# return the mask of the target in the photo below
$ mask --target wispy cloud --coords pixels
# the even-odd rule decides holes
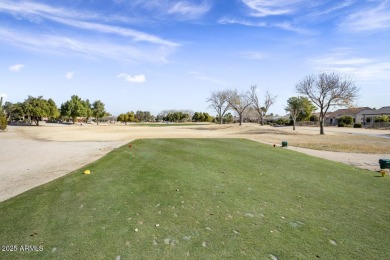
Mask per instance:
[[[139,41],[148,42],[148,43],[162,45],[170,47],[176,47],[180,46],[179,44],[171,41],[165,40],[153,35],[145,33],[130,29],[114,26],[96,23],[93,23],[81,21],[71,20],[59,18],[52,18],[52,20],[74,27],[81,29],[95,31],[95,32],[116,34],[121,36],[130,37],[135,41]]]
[[[14,72],[18,72],[22,70],[25,66],[22,64],[16,64],[9,67],[10,72],[11,71]]]
[[[390,80],[390,62],[372,58],[353,57],[349,54],[330,53],[329,55],[320,57],[313,59],[309,60],[309,63],[313,66],[315,70],[320,71],[334,71],[340,73],[354,76],[357,80],[362,81],[368,81],[373,82],[383,80]]]
[[[319,16],[320,15],[327,15],[350,6],[355,3],[356,0],[347,0],[343,1],[337,1],[335,5],[331,5],[331,6],[327,8],[323,8],[321,11],[315,12],[311,15]]]
[[[84,57],[90,59],[95,59],[106,58],[114,60],[120,60],[128,62],[147,63],[166,63],[168,60],[168,56],[176,49],[171,47],[161,46],[157,47],[152,45],[138,44],[128,45],[126,43],[101,40],[92,40],[88,37],[84,38],[78,37],[70,37],[44,34],[27,31],[15,32],[7,28],[0,28],[0,42],[6,43],[10,45],[25,49],[29,51],[40,53],[60,55],[74,55]]]
[[[89,30],[101,33],[109,33],[132,38],[136,41],[143,41],[155,44],[165,45],[175,47],[179,46],[179,44],[158,38],[160,37],[126,28],[104,24],[101,24],[108,18],[100,19],[98,14],[80,12],[75,10],[56,8],[41,4],[24,2],[12,3],[6,1],[0,4],[0,11],[13,13],[17,15],[34,16],[38,19],[46,19],[81,29],[85,30]],[[99,20],[101,22],[91,22],[85,20]]]
[[[158,21],[164,20],[168,20],[172,23],[172,20],[179,20],[179,21],[200,19],[204,15],[210,11],[212,7],[212,3],[216,0],[196,0],[198,1],[190,0],[147,0],[149,1],[141,0],[134,0],[130,1],[114,0],[118,5],[126,6],[133,10],[135,14],[140,13],[147,13],[148,19]]]
[[[68,72],[65,74],[65,78],[69,80],[73,79],[74,77],[74,73],[72,70],[71,72]]]
[[[134,75],[130,75],[125,73],[121,73],[116,76],[116,77],[120,79],[123,79],[128,82],[135,83],[144,83],[146,80],[146,76],[144,74]]]
[[[240,19],[228,18],[221,18],[218,22],[221,24],[236,24],[248,26],[257,27],[267,27],[267,23],[265,22],[254,22],[247,20]]]
[[[276,1],[262,0],[242,0],[242,1],[247,7],[251,9],[251,16],[262,17],[280,15],[284,15],[294,13],[297,9],[297,4],[299,4],[306,1],[302,0],[280,0]]]
[[[281,22],[273,24],[272,23],[271,27],[275,27],[283,29],[287,31],[295,32],[301,34],[311,34],[313,33],[309,30],[295,26],[293,23],[289,22]]]
[[[171,6],[167,12],[168,14],[172,14],[179,15],[183,18],[188,19],[194,19],[199,17],[205,14],[206,13],[210,10],[210,6],[208,4],[204,3],[197,5],[194,4],[186,1],[180,1]]]
[[[37,22],[46,20],[92,33],[97,40],[90,40],[91,37],[81,37],[86,34],[80,31],[70,34],[68,31],[53,33],[53,31],[44,31],[34,32],[32,29],[23,31],[16,27],[12,29],[8,28],[0,28],[0,43],[5,42],[10,45],[32,50],[37,51],[44,48],[48,52],[58,52],[71,51],[78,54],[82,53],[87,56],[95,58],[102,57],[107,57],[113,59],[148,62],[166,62],[168,55],[181,45],[154,35],[125,27],[111,25],[105,22],[113,20],[102,15],[70,9],[54,7],[47,5],[31,2],[18,1],[16,3],[5,0],[0,2],[0,13],[7,13],[13,15],[17,18],[27,19],[28,21]],[[116,37],[105,37],[105,34],[112,34]]]
[[[355,12],[348,15],[345,21],[340,24],[340,28],[355,32],[372,31],[382,30],[386,30],[390,29],[390,0],[384,0],[386,1],[372,1],[372,3],[377,4],[379,2],[379,4],[373,7],[363,9]]]
[[[139,22],[139,19],[133,19],[128,17],[115,15],[104,15],[100,13],[97,13],[59,7],[56,7],[32,1],[16,1],[2,0],[0,3],[0,12],[9,13],[13,15],[19,19],[27,19],[33,22],[40,22],[44,19],[50,19],[54,17],[60,17],[72,19],[87,20],[95,20],[107,22],[121,22],[128,23]]]
[[[304,34],[311,34],[311,32],[312,31],[301,28],[295,26],[291,23],[290,22],[286,22],[268,23],[263,21],[261,22],[255,22],[247,20],[237,19],[225,18],[221,18],[218,22],[221,24],[237,24],[246,26],[257,27],[278,28],[288,31],[297,32],[295,33]]]

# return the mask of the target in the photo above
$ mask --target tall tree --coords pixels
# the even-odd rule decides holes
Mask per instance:
[[[85,112],[86,122],[87,124],[90,118],[93,114],[92,109],[92,105],[90,103],[89,99],[84,100],[86,101],[83,100],[82,102],[85,108]]]
[[[48,104],[49,112],[48,117],[52,119],[56,119],[58,118],[60,114],[58,108],[55,103],[53,99],[52,101],[51,97],[49,100],[48,98]]]
[[[251,86],[250,96],[255,110],[258,114],[260,119],[260,124],[264,126],[264,118],[266,115],[270,107],[275,103],[277,96],[272,96],[268,90],[266,92],[264,98],[264,103],[261,103],[258,97],[257,92],[257,86]]]
[[[129,112],[125,113],[127,114],[121,114],[117,117],[117,121],[124,122],[126,125],[128,121],[129,122],[135,122],[135,115],[133,111]]]
[[[320,134],[325,134],[324,127],[325,116],[329,108],[337,106],[342,107],[351,106],[357,97],[359,89],[355,85],[353,81],[334,73],[324,73],[308,76],[301,81],[296,86],[296,91],[301,94],[306,95],[320,110],[319,118],[320,124]]]
[[[38,126],[43,117],[48,117],[50,114],[50,110],[48,101],[44,99],[43,98],[42,96],[36,97],[28,96],[28,97],[23,103],[23,109],[25,113],[29,118],[32,122],[33,122]]]
[[[208,102],[211,104],[208,106],[214,108],[217,113],[217,118],[221,119],[220,120],[220,124],[224,123],[223,122],[223,117],[230,107],[227,99],[228,97],[228,91],[215,91],[217,92],[212,92],[210,98],[207,99],[207,103]]]
[[[245,93],[243,92],[239,94],[237,90],[236,89],[234,90],[229,90],[227,93],[227,100],[230,107],[236,111],[239,117],[239,125],[241,126],[243,122],[243,114],[245,111],[252,103],[251,97],[249,92]]]
[[[311,117],[313,112],[317,109],[317,107],[313,105],[313,103],[306,97],[300,97],[302,98],[303,108],[300,114],[298,115],[297,120],[298,121],[309,121]]]
[[[290,97],[287,101],[287,105],[285,109],[288,113],[289,111],[290,116],[293,121],[293,130],[295,130],[296,126],[296,120],[300,113],[303,111],[304,107],[304,98],[300,97]]]
[[[16,120],[17,121],[18,121],[24,118],[25,114],[23,108],[23,106],[21,102],[15,103],[13,104],[9,102],[6,102],[5,110],[10,121]]]
[[[99,124],[99,119],[104,117],[106,113],[105,109],[105,105],[99,100],[95,101],[94,102],[92,105],[92,108],[91,113],[92,111],[92,116],[94,116],[96,120],[97,124]]]
[[[61,105],[61,115],[64,116],[72,118],[72,122],[75,123],[77,117],[87,116],[86,115],[86,111],[85,106],[81,99],[77,95],[73,95],[70,100],[67,101]]]

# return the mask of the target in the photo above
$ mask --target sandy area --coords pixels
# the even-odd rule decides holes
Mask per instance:
[[[98,126],[86,125],[68,125],[49,124],[38,127],[31,126],[10,126],[7,132],[0,133],[0,201],[3,201],[27,190],[50,181],[67,174],[101,157],[110,151],[135,139],[144,138],[245,138],[265,143],[280,145],[282,140],[288,140],[290,145],[294,143],[298,146],[307,147],[314,145],[327,148],[326,144],[331,140],[336,140],[344,146],[349,144],[352,148],[357,145],[358,149],[365,147],[371,151],[375,148],[376,154],[323,151],[291,146],[288,148],[311,155],[348,164],[368,170],[379,170],[378,159],[383,158],[390,158],[390,131],[378,130],[335,128],[326,129],[326,138],[318,136],[318,128],[306,127],[299,127],[296,132],[288,128],[277,128],[250,124],[240,127],[236,125],[220,125],[171,126],[149,127],[114,125],[102,125]]]

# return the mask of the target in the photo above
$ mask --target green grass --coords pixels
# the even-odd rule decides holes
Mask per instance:
[[[119,256],[123,259],[182,259],[188,257],[194,259],[271,259],[271,255],[281,259],[390,259],[390,177],[378,177],[378,173],[355,169],[349,166],[300,154],[295,152],[240,139],[146,139],[133,141],[131,149],[127,146],[117,149],[101,159],[73,173],[24,193],[0,204],[0,245],[7,245],[28,245],[43,246],[43,252],[0,252],[0,259],[114,259]],[[94,172],[90,175],[80,174],[87,168]]]

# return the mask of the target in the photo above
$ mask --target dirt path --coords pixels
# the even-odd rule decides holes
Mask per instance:
[[[293,132],[288,128],[259,127],[258,125],[246,125],[239,127],[235,125],[211,126],[173,126],[150,127],[126,126],[92,126],[88,125],[80,126],[49,125],[40,127],[20,127],[10,126],[8,132],[0,133],[0,201],[3,201],[27,190],[45,183],[67,174],[101,157],[110,151],[135,139],[142,138],[245,138],[269,144],[280,144],[281,140],[287,139],[296,142],[312,138],[314,143],[318,136],[313,128],[300,128],[299,132]],[[347,153],[323,151],[288,146],[291,149],[311,155],[348,164],[368,170],[379,170],[378,162],[379,158],[390,158],[390,143],[390,139],[380,139],[376,137],[368,137],[385,147],[381,149],[389,152],[380,154]],[[388,136],[388,132],[369,131],[362,129],[351,138],[351,144],[361,139],[361,145],[367,142],[365,135]],[[344,133],[348,130],[335,128],[330,131],[326,138],[343,140],[351,133]]]

